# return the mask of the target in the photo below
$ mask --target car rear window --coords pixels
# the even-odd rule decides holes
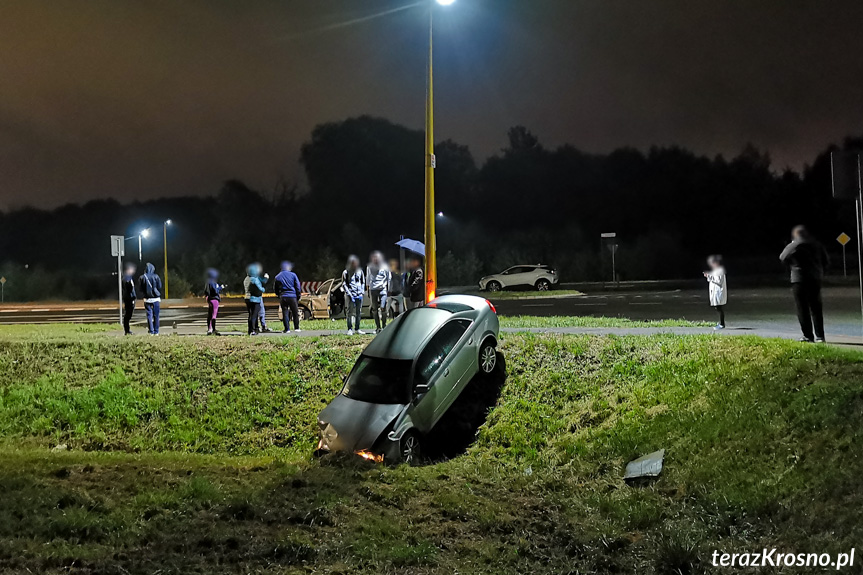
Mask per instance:
[[[473,308],[467,305],[453,302],[430,302],[426,307],[438,309],[452,313],[458,313],[472,310]]]

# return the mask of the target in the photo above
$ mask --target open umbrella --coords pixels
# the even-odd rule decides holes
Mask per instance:
[[[423,243],[419,241],[411,239],[405,238],[395,243],[400,247],[412,252],[425,256],[425,247]]]

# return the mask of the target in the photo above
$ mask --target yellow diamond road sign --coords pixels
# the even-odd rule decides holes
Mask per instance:
[[[842,233],[837,239],[838,242],[843,246],[844,246],[851,241],[851,239],[846,233]]]

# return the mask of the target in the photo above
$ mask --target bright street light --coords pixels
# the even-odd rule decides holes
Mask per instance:
[[[442,218],[444,217],[444,213],[442,211],[437,213],[437,216]]]
[[[454,3],[455,0],[437,0],[437,3],[443,6],[448,6]]]
[[[139,235],[144,238],[148,238],[149,236],[150,231],[148,227],[147,229],[142,230]]]

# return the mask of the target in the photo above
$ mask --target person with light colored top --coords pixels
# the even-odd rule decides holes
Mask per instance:
[[[376,327],[376,332],[380,332],[382,328],[386,327],[387,292],[391,278],[391,272],[380,251],[376,251],[371,254],[369,264],[366,271],[366,281],[371,301],[370,304],[371,313],[375,321]]]
[[[725,308],[728,298],[727,283],[727,279],[722,256],[717,254],[708,257],[707,262],[710,270],[703,273],[708,282],[710,305],[716,310],[719,316],[719,321],[713,330],[720,330],[725,329],[726,325],[725,320]]]
[[[347,321],[348,335],[359,334],[365,334],[361,329],[361,319],[363,299],[366,284],[365,275],[361,268],[359,258],[355,255],[350,255],[347,261],[346,268],[343,272],[342,276],[343,288],[345,295],[345,312]]]

